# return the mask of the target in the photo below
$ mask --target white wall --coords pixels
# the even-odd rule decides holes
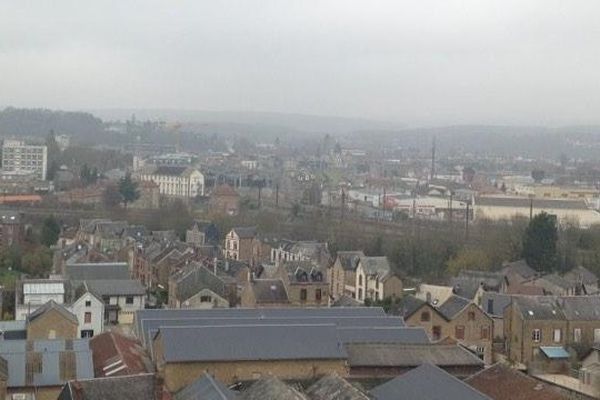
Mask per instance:
[[[94,336],[103,332],[104,328],[104,306],[103,302],[88,292],[87,292],[80,297],[80,298],[76,300],[70,308],[71,312],[76,315],[79,323],[78,332],[78,337],[81,337],[81,330],[93,330]],[[91,312],[92,319],[90,323],[85,323],[85,312]],[[90,302],[90,306],[86,306],[86,302]]]

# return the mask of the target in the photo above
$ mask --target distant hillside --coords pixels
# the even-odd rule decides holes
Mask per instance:
[[[0,111],[0,136],[7,137],[37,136],[42,137],[46,136],[50,130],[54,130],[56,134],[67,134],[82,139],[95,137],[104,133],[103,121],[89,113],[79,112],[55,111],[44,109],[21,109],[9,107]]]

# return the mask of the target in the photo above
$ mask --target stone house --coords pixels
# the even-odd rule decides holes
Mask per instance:
[[[306,262],[287,262],[282,264],[277,271],[277,275],[282,279],[283,283],[287,290],[287,294],[291,305],[312,307],[317,306],[329,306],[329,284],[326,278],[326,273],[321,270],[317,264]]]
[[[146,289],[139,281],[127,279],[121,280],[110,280],[90,280],[85,282],[87,289],[104,302],[104,311],[105,309],[104,319],[106,323],[117,324],[128,324],[132,323],[135,312],[145,307],[146,293]]]
[[[346,295],[356,300],[356,269],[361,258],[365,256],[362,251],[339,251],[335,261],[328,271],[328,280],[330,283],[330,291],[334,299],[336,299],[344,295]]]
[[[27,316],[27,336],[28,340],[56,339],[76,339],[78,336],[78,321],[77,317],[63,306],[53,300],[49,301]]]
[[[367,299],[374,301],[382,300],[387,297],[401,297],[403,286],[401,279],[393,273],[389,264],[387,257],[365,257],[360,258],[355,274],[356,274],[355,291],[357,295],[356,300],[363,301]]]
[[[192,262],[180,270],[172,274],[169,278],[169,292],[168,303],[170,308],[202,308],[229,307],[230,304],[229,299],[233,297],[234,301],[236,296],[236,283],[231,284],[225,281],[204,265],[198,262]]]
[[[400,314],[404,316],[407,325],[423,327],[432,341],[438,341],[445,338],[452,338],[481,357],[487,365],[492,362],[493,324],[492,318],[473,302],[458,296],[452,296],[439,306],[435,307],[428,303],[407,295],[401,302]]]
[[[253,308],[272,307],[290,307],[290,301],[287,289],[282,279],[251,279],[250,281],[242,284],[242,289],[240,295],[240,306],[243,307]]]
[[[272,246],[270,262],[278,265],[285,262],[292,261],[311,261],[324,268],[329,267],[331,260],[331,256],[329,252],[327,243],[323,243],[315,241],[300,241],[280,240],[277,244]]]

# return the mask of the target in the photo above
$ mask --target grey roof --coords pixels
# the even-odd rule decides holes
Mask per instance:
[[[394,309],[394,313],[401,316],[405,319],[409,317],[415,313],[419,309],[424,305],[428,303],[412,295],[407,295],[402,297],[397,305]]]
[[[452,295],[441,305],[437,309],[446,319],[450,320],[455,317],[470,304],[472,303],[472,301],[456,295]]]
[[[414,367],[426,363],[434,364],[441,367],[460,366],[483,366],[483,361],[470,352],[459,345],[433,344],[427,344],[377,343],[355,343],[345,345],[348,356],[348,362],[351,367]]]
[[[209,374],[205,373],[198,379],[178,392],[178,393],[174,395],[174,400],[234,400],[238,398],[236,393],[227,388],[224,384],[215,379]]]
[[[107,263],[89,263],[67,264],[66,267],[66,278],[79,281],[103,279],[130,279],[130,274],[128,264],[125,262],[109,262]]]
[[[493,292],[484,292],[481,298],[481,308],[489,315],[498,317],[502,317],[505,309],[511,302],[511,297],[512,296]]]
[[[143,295],[147,292],[145,288],[139,281],[130,279],[124,280],[94,280],[86,281],[86,284],[89,291],[100,297],[105,296],[115,296],[138,295]]]
[[[67,319],[74,323],[78,325],[78,320],[76,316],[62,305],[58,304],[54,300],[50,300],[38,308],[27,316],[28,323],[34,322],[38,318],[51,310],[55,310],[56,311]]]
[[[309,400],[303,394],[274,377],[271,377],[259,380],[254,383],[241,395],[241,399],[246,400]]]
[[[74,380],[67,383],[59,395],[58,400],[160,400],[161,390],[157,390],[157,382],[154,374],[141,374],[139,375],[134,375],[111,377],[105,377],[85,380],[81,379]]]
[[[394,343],[417,344],[425,344],[430,343],[429,339],[424,329],[420,327],[338,327],[337,331],[340,341],[345,344],[354,343]]]
[[[17,340],[26,339],[27,334],[26,327],[26,320],[8,320],[6,321],[0,321],[0,340]]]
[[[285,303],[289,301],[287,291],[283,282],[281,279],[255,279],[251,284],[257,304],[266,303]]]
[[[569,296],[565,297],[561,297],[558,301],[565,316],[569,320],[581,320],[596,321],[600,320],[600,297],[596,296]]]
[[[75,364],[73,368],[78,379],[93,378],[92,354],[87,338],[77,340],[38,340],[34,341],[20,340],[13,340],[3,341],[0,347],[0,357],[4,358],[8,364],[9,373],[8,388],[32,386],[59,386],[65,383],[60,377],[61,367],[61,353],[69,352],[74,354]],[[42,373],[34,373],[32,382],[28,384],[26,375],[27,355],[33,351],[40,355],[42,360]]]
[[[303,307],[295,308],[233,308],[211,309],[146,309],[136,311],[135,320],[135,331],[139,338],[143,341],[148,333],[148,323],[151,321],[158,321],[156,326],[160,326],[162,320],[165,324],[175,320],[181,320],[211,318],[287,318],[291,319],[302,318],[329,317],[327,318],[342,317],[385,317],[386,315],[381,307],[353,307],[349,308]]]
[[[524,197],[479,197],[474,200],[475,205],[484,206],[511,207],[517,207],[530,209],[531,203],[531,199]],[[545,199],[536,198],[532,200],[534,209],[556,209],[587,210],[589,209],[583,200],[546,199]]]
[[[562,277],[555,273],[545,275],[538,279],[544,280],[548,282],[553,285],[565,290],[572,289],[576,287],[577,283],[573,281],[570,281]],[[557,292],[553,294],[558,294]]]
[[[199,292],[204,289],[209,289],[216,294],[222,297],[225,297],[225,285],[224,281],[200,263],[196,262],[192,262],[183,269],[170,277],[176,285],[177,290],[176,291],[177,299],[182,302],[190,298]]]
[[[313,400],[368,400],[371,398],[363,392],[335,373],[332,373],[321,378],[306,390],[306,394]]]
[[[564,320],[565,316],[562,310],[557,303],[557,298],[553,296],[520,296],[518,297],[513,297],[512,301],[514,302],[517,308],[525,319],[532,320]]]
[[[364,306],[364,304],[348,295],[342,295],[337,299],[333,302],[332,306],[335,307],[360,307]]]
[[[346,359],[346,354],[338,339],[335,325],[238,325],[199,327],[165,327],[161,329],[157,340],[162,340],[165,362],[222,361],[261,360],[295,360],[318,359]]]
[[[530,267],[524,259],[519,260],[508,263],[505,263],[501,272],[504,276],[510,273],[515,273],[521,276],[526,279],[532,278],[536,276],[536,271]]]
[[[439,368],[430,364],[424,364],[419,367],[412,370],[385,383],[372,389],[371,393],[376,400],[412,400],[416,399],[423,400],[491,400],[490,398]]]
[[[356,269],[361,258],[366,256],[362,251],[337,251],[337,257],[341,265],[344,270],[350,270],[352,271]]]
[[[386,256],[376,257],[366,257],[362,257],[360,261],[362,266],[365,271],[366,275],[373,276],[377,276],[381,279],[385,279],[392,271],[388,260]]]
[[[257,234],[257,228],[255,227],[235,227],[232,229],[240,239],[248,238],[252,238],[256,236]]]
[[[404,327],[404,322],[401,318],[393,317],[342,317],[334,316],[328,317],[301,317],[295,318],[291,317],[265,318],[259,317],[237,318],[191,318],[167,320],[161,319],[150,319],[143,322],[145,332],[147,332],[143,342],[149,343],[153,335],[162,327],[203,326],[226,325],[270,325],[274,324],[283,325],[299,325],[334,324],[340,328],[371,328],[369,329],[392,327],[396,328]],[[394,338],[394,332],[389,333],[383,332],[366,332],[360,333],[346,332],[345,337],[349,339],[356,338],[383,338]],[[407,341],[420,339],[419,333],[413,332],[405,332],[399,340]],[[418,330],[422,328],[405,328],[411,330]]]
[[[584,267],[582,266],[578,266],[564,274],[564,278],[570,281],[586,284],[598,284],[599,279],[596,275]]]

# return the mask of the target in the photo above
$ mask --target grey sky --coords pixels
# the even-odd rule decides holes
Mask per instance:
[[[0,0],[0,106],[42,107],[68,109],[118,108],[177,108],[215,110],[270,111],[361,117],[399,121],[407,124],[488,123],[554,125],[600,123],[600,2],[596,0],[478,0],[464,1],[442,0],[368,0],[277,0],[107,1],[55,0],[49,1]]]

